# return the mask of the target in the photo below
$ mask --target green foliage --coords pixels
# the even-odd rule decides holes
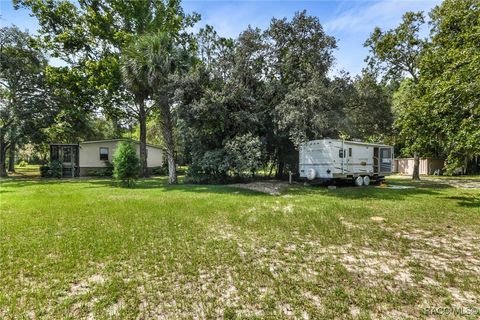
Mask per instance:
[[[335,48],[335,40],[327,35],[316,17],[309,16],[304,12],[299,12],[289,21],[285,19],[273,19],[268,30],[248,28],[235,41],[219,38],[211,28],[203,29],[199,37],[199,46],[204,67],[193,71],[178,91],[179,105],[177,113],[185,151],[194,166],[189,169],[189,175],[198,173],[215,172],[216,177],[224,177],[232,173],[243,174],[259,168],[259,163],[275,163],[279,177],[283,175],[288,168],[294,168],[298,158],[289,166],[291,154],[295,154],[294,146],[301,124],[307,122],[310,115],[320,111],[314,104],[320,100],[310,97],[318,90],[314,87],[327,82],[326,75],[333,61],[332,49]],[[262,161],[254,154],[253,163],[247,164],[239,158],[234,161],[223,156],[225,146],[228,142],[248,134],[257,137],[262,137]],[[296,112],[295,108],[302,104],[301,99],[313,99],[309,114]],[[337,110],[338,103],[328,108]],[[211,168],[216,160],[218,164],[215,168]],[[304,90],[304,86],[309,86],[309,90]]]
[[[237,136],[225,143],[225,152],[229,156],[231,164],[231,168],[235,173],[236,175],[241,176],[247,174],[255,175],[253,174],[262,167],[263,153],[264,147],[259,138],[249,133],[242,136]]]
[[[87,176],[98,177],[112,177],[113,175],[113,165],[109,164],[109,166],[105,168],[99,169],[93,169],[87,170]]]
[[[51,161],[48,165],[43,165],[39,167],[40,175],[41,177],[48,178],[61,178],[63,174],[63,168],[61,162],[54,160],[55,161]]]
[[[49,171],[50,167],[47,165],[43,165],[39,167],[40,175],[40,176],[45,178],[49,177]]]
[[[256,171],[263,167],[264,159],[264,145],[258,137],[249,133],[226,141],[223,147],[207,151],[194,155],[192,163],[188,168],[186,173],[187,177],[187,182],[196,183],[223,183],[254,175]]]
[[[446,167],[447,173],[452,173],[456,168],[464,166],[466,162],[480,155],[480,8],[477,0],[447,0],[433,10],[430,15],[432,24],[431,41],[422,58],[421,69],[421,85],[424,91],[423,100],[429,109],[423,115],[428,118],[428,126],[425,126],[426,134],[433,139],[437,140],[445,154],[447,163]]]
[[[386,79],[400,79],[407,74],[413,78],[415,82],[418,82],[419,66],[422,51],[427,41],[420,36],[420,29],[425,20],[422,12],[407,12],[403,15],[401,24],[397,28],[384,32],[378,26],[365,42],[364,46],[369,48],[371,55],[367,57],[368,66],[377,71],[381,71]]]
[[[218,148],[220,149],[208,150],[201,154],[196,154],[193,158],[192,164],[188,168],[186,174],[187,176],[186,181],[190,183],[224,183],[228,181],[228,172],[231,167],[230,157],[223,148]]]
[[[192,52],[193,46],[186,43],[184,38],[175,36],[167,32],[156,32],[143,35],[137,38],[128,49],[129,53],[123,64],[124,74],[128,75],[128,85],[136,90],[144,90],[144,94],[151,97],[159,114],[162,136],[166,151],[166,155],[169,166],[169,181],[173,184],[177,183],[177,178],[175,168],[176,167],[174,154],[175,150],[175,140],[171,110],[176,89],[175,85],[189,69],[195,64],[196,60]]]
[[[38,43],[54,57],[67,62],[67,67],[51,68],[49,78],[54,82],[61,97],[63,110],[52,133],[70,138],[75,135],[81,135],[85,130],[78,129],[78,125],[83,125],[83,115],[90,113],[100,106],[104,114],[110,118],[124,120],[133,118],[140,123],[143,130],[148,112],[143,105],[151,92],[145,87],[146,82],[133,73],[124,73],[122,78],[121,66],[131,52],[132,44],[144,35],[160,32],[176,39],[182,39],[183,44],[192,40],[189,33],[183,31],[192,26],[200,19],[197,13],[185,14],[178,0],[120,1],[116,0],[94,1],[88,0],[75,3],[68,1],[33,0],[14,0],[14,6],[28,8],[39,21],[39,32]],[[145,135],[140,136],[143,172],[147,169],[144,149]],[[163,47],[158,53],[166,53]]]
[[[346,95],[346,103],[347,125],[342,130],[350,136],[355,138],[359,138],[365,140],[371,140],[375,142],[382,141],[393,135],[392,93],[392,89],[383,83],[378,83],[374,74],[370,73],[364,71],[361,76],[356,77],[353,83],[353,88],[349,89],[353,92]]]
[[[56,160],[52,160],[48,165],[42,166],[39,167],[41,177],[52,178],[61,178],[63,174],[63,168],[61,162],[60,162]]]
[[[134,144],[129,141],[123,141],[119,143],[117,148],[113,157],[113,163],[114,167],[113,174],[114,178],[119,181],[123,185],[129,187],[133,186],[134,182],[138,177],[139,171],[140,169],[138,156],[137,156]]]
[[[44,138],[42,129],[50,125],[57,110],[57,105],[53,98],[54,95],[46,83],[44,71],[47,63],[45,56],[41,50],[35,46],[34,40],[28,33],[20,31],[17,27],[1,27],[0,32],[0,153],[0,176],[6,175],[5,166],[5,152],[11,142],[18,146],[31,141],[37,141]]]
[[[158,176],[163,176],[167,174],[169,169],[164,166],[157,166],[152,168],[152,174]]]

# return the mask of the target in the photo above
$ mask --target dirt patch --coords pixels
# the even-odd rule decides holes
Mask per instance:
[[[267,271],[273,279],[288,279],[299,283],[316,284],[322,272],[318,266],[324,265],[326,261],[334,261],[341,264],[344,268],[366,287],[381,288],[395,294],[412,291],[421,294],[420,306],[431,305],[443,305],[448,298],[455,307],[466,307],[480,303],[478,291],[462,284],[463,279],[480,279],[480,237],[468,230],[448,229],[441,233],[408,225],[398,228],[382,227],[399,240],[408,241],[405,251],[401,252],[387,248],[375,248],[350,244],[340,245],[323,245],[314,237],[304,234],[295,233],[294,241],[265,242],[251,231],[246,237],[245,231],[223,226],[211,230],[237,243],[242,257],[252,256],[257,266]],[[394,311],[388,306],[379,306],[371,315],[385,316],[395,318],[415,318],[421,308],[406,308]],[[307,304],[317,310],[323,310],[323,304],[319,296],[307,290],[302,293]],[[303,310],[283,304],[277,306],[278,315],[287,316],[292,313],[301,315]],[[349,306],[352,317],[359,317],[364,310],[353,304]],[[341,222],[349,229],[362,228],[341,218]],[[371,219],[380,222],[385,221],[383,217],[372,217],[380,219]],[[452,282],[451,275],[456,275],[457,279]],[[437,292],[443,292],[443,296],[439,296]]]
[[[103,284],[105,282],[105,278],[101,275],[100,274],[96,274],[94,275],[93,275],[89,278],[72,284],[67,294],[67,297],[69,297],[81,295],[89,293],[94,286]]]
[[[283,190],[289,185],[287,181],[271,180],[264,181],[260,181],[248,183],[243,183],[233,184],[227,185],[232,187],[245,189],[264,193],[277,196],[280,195]]]

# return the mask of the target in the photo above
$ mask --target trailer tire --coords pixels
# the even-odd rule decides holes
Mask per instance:
[[[364,186],[368,186],[370,183],[370,177],[368,176],[364,176],[363,179],[363,184]]]
[[[363,184],[363,178],[360,176],[358,176],[358,177],[354,179],[354,184],[357,186],[362,186]]]

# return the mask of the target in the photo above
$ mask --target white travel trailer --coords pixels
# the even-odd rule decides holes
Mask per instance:
[[[353,141],[347,141],[339,139],[324,139],[306,142],[300,145],[299,154],[299,169],[300,177],[311,181],[318,180],[326,181],[336,179],[347,179],[353,181],[357,186],[368,185],[371,180],[379,181],[383,180],[386,175],[390,175],[393,170],[393,147],[388,145]]]

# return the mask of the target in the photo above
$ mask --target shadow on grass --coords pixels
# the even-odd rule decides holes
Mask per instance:
[[[361,199],[396,200],[402,201],[407,200],[412,197],[420,195],[429,195],[434,196],[439,195],[440,189],[453,187],[446,184],[440,184],[429,181],[422,181],[418,182],[405,179],[394,179],[388,182],[392,185],[413,186],[416,188],[401,189],[378,188],[374,186],[362,187],[353,187],[347,184],[340,184],[337,188],[332,190],[328,189],[324,186],[304,186],[300,184],[294,184],[283,191],[282,194],[286,194],[304,196],[326,196],[347,199]],[[236,194],[256,196],[270,196],[265,193],[223,185],[207,185],[183,184],[183,177],[179,177],[179,185],[168,185],[168,177],[163,176],[138,180],[132,190],[143,190],[154,189],[165,192],[173,191],[180,192],[214,193],[221,194]],[[80,188],[113,188],[121,190],[128,190],[130,189],[119,186],[118,182],[112,179],[88,178],[56,179],[29,179],[9,178],[1,181],[0,183],[2,187],[18,188],[35,186],[60,184],[71,184],[78,183]],[[479,206],[478,198],[477,200],[467,197],[456,197],[461,199],[454,199],[451,196],[450,200],[459,200],[459,205],[469,207],[475,207]],[[2,192],[12,192],[9,190],[1,189]]]
[[[78,184],[78,188],[109,188],[121,190],[158,190],[164,192],[176,191],[177,192],[189,192],[227,194],[237,194],[257,196],[262,195],[262,193],[238,188],[230,187],[226,185],[209,185],[183,184],[183,177],[179,177],[179,184],[175,185],[168,184],[168,177],[155,177],[137,180],[135,184],[132,188],[122,187],[116,180],[105,178],[71,178],[65,179],[43,178],[8,178],[0,180],[0,192],[5,193],[13,191],[5,189],[9,188],[14,189],[26,187],[39,186],[47,186],[67,184]]]
[[[208,193],[227,194],[238,194],[255,196],[266,195],[263,193],[244,189],[236,188],[225,185],[208,185],[183,183],[180,178],[179,184],[173,185],[168,184],[168,177],[161,177],[159,178],[151,178],[138,180],[135,185],[130,189],[135,190],[145,190],[152,189],[159,190],[163,192],[171,192],[169,191],[184,192]],[[111,180],[89,180],[89,187],[102,187],[119,188],[127,190],[129,188],[120,187],[117,181]]]
[[[290,192],[295,195],[314,195],[316,194],[324,196],[354,200],[370,199],[387,200],[397,200],[401,201],[410,199],[412,197],[420,195],[428,195],[435,196],[440,194],[439,190],[434,190],[437,188],[419,187],[403,189],[380,188],[375,186],[361,187],[354,187],[345,185],[341,185],[336,188],[331,190],[321,186],[307,186],[309,187],[298,186],[289,188]],[[412,185],[407,183],[403,184],[399,184],[395,183],[395,185],[411,186]],[[442,187],[443,188],[451,188],[450,186]]]
[[[471,196],[472,197],[462,196],[451,196],[447,197],[443,197],[446,199],[453,200],[457,200],[458,205],[463,207],[480,208],[480,198]]]
[[[400,179],[396,178],[398,179],[390,179],[392,180],[387,179],[387,183],[390,185],[415,186],[413,187],[420,188],[430,188],[437,189],[452,188],[453,186],[446,181],[436,180],[420,180],[404,179]]]

